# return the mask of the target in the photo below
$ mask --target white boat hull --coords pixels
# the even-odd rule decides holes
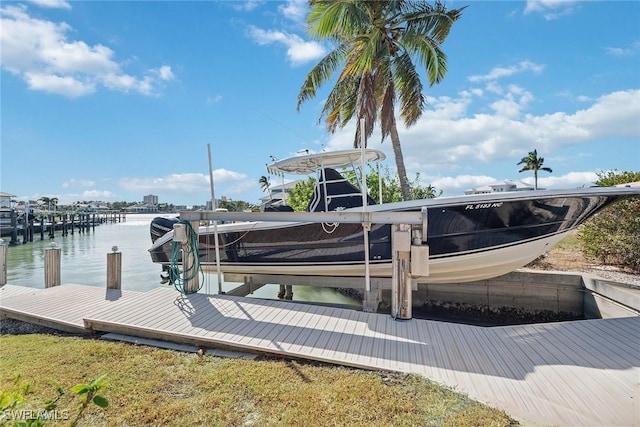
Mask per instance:
[[[417,283],[448,283],[467,282],[483,280],[509,273],[531,262],[541,256],[570,233],[566,232],[512,246],[492,249],[477,253],[467,254],[431,259],[429,263],[429,275],[412,277]],[[248,275],[254,274],[302,276],[339,277],[365,277],[365,263],[336,263],[290,264],[283,263],[271,264],[246,264],[224,263],[220,267],[222,273],[228,273]],[[373,262],[369,265],[371,277],[380,278],[391,278],[392,272],[392,262],[377,263]],[[216,264],[202,264],[203,270],[209,272],[217,272]]]

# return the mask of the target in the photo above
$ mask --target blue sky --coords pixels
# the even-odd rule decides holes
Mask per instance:
[[[306,1],[84,2],[39,0],[1,2],[1,109],[0,190],[16,195],[19,200],[57,197],[62,205],[84,200],[141,201],[145,194],[158,194],[161,203],[204,204],[210,197],[207,144],[211,144],[216,196],[257,203],[262,194],[258,181],[271,157],[286,158],[301,150],[346,149],[353,145],[354,123],[330,136],[318,119],[329,85],[297,112],[297,95],[307,73],[333,46],[310,39],[306,32]],[[410,179],[420,172],[420,182],[443,190],[445,195],[460,195],[467,189],[507,178],[532,183],[532,173],[518,173],[517,162],[535,148],[553,173],[540,172],[539,186],[549,188],[573,188],[591,184],[599,171],[640,171],[640,1],[457,1],[446,2],[451,9],[468,5],[443,47],[448,56],[449,73],[441,84],[424,90],[429,102],[419,122],[408,130],[400,125],[399,132]],[[375,133],[368,144],[387,153],[386,165],[395,170],[390,143]]]

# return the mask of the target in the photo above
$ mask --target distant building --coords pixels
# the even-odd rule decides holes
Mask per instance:
[[[298,180],[288,182],[281,185],[270,186],[270,195],[268,194],[260,199],[261,205],[271,204],[273,205],[284,204],[287,197],[290,192],[294,189],[296,184],[304,181]]]
[[[158,204],[158,196],[156,195],[145,195],[143,198],[143,204],[148,205],[157,206]]]
[[[486,186],[475,188],[470,189],[465,191],[465,195],[479,194],[483,194],[501,192],[523,191],[527,191],[534,190],[534,187],[530,185],[520,181],[503,180]]]
[[[137,204],[137,205],[127,207],[125,212],[138,213],[153,213],[158,212],[158,209],[156,205],[141,204]]]
[[[11,207],[11,202],[12,198],[16,197],[16,196],[9,193],[1,192],[0,193],[0,207],[4,207],[7,208]]]

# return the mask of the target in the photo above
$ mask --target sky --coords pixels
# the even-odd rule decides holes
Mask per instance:
[[[256,203],[265,195],[258,182],[272,158],[281,159],[301,153],[352,148],[355,122],[331,135],[318,119],[331,82],[297,111],[297,97],[306,74],[335,46],[307,35],[306,1],[89,1],[35,0],[0,2],[1,106],[0,189],[23,201],[55,196],[61,205],[85,201],[142,201],[145,194],[157,195],[161,204],[202,205],[211,199],[208,150],[210,146],[215,196]],[[553,173],[539,172],[540,188],[574,188],[593,185],[599,173],[610,171],[640,171],[640,1],[573,1],[567,0],[491,1],[446,1],[447,8],[467,7],[442,47],[448,58],[448,74],[440,84],[423,89],[427,104],[419,121],[408,129],[398,120],[399,134],[409,178],[443,191],[444,196],[461,195],[466,190],[509,178],[533,184],[533,173],[520,171],[519,161],[534,149]],[[388,154],[384,165],[395,171],[391,142],[376,131],[367,144]]]

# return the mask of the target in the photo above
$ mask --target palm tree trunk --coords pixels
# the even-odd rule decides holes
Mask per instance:
[[[404,162],[403,156],[396,124],[394,119],[393,123],[391,127],[390,132],[391,140],[398,174],[402,196],[405,201],[411,199],[410,190],[407,178],[406,170]]]
[[[538,190],[538,181],[537,170],[534,170],[534,190]]]

